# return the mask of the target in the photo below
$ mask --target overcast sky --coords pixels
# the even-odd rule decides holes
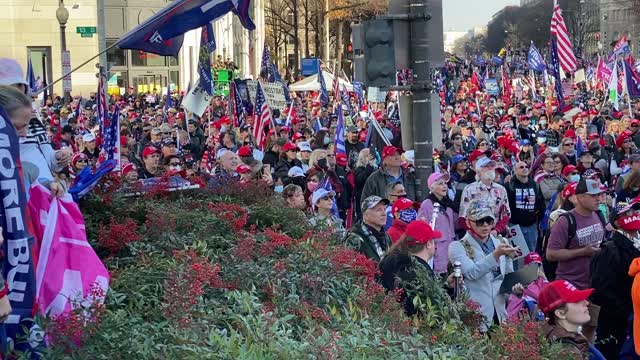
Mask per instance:
[[[486,25],[493,15],[502,8],[508,5],[519,5],[520,0],[487,0],[483,1],[475,0],[443,0],[443,15],[444,31],[467,31],[476,26]]]

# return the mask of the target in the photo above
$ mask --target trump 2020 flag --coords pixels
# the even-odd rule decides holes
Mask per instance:
[[[630,53],[630,47],[626,35],[624,35],[617,41],[613,49],[613,54],[616,56]]]
[[[128,49],[139,50],[165,56],[177,56],[183,42],[183,36],[186,32],[203,26],[231,12],[238,16],[242,25],[248,30],[255,30],[255,25],[249,17],[250,0],[177,0],[172,2],[153,16],[127,33],[118,41],[117,46],[122,49]]]
[[[3,200],[0,209],[0,224],[4,241],[2,245],[4,255],[2,259],[3,269],[3,276],[9,288],[8,296],[12,310],[5,322],[0,324],[0,333],[5,332],[0,340],[3,346],[1,350],[6,348],[8,338],[13,343],[13,347],[19,350],[28,350],[31,345],[28,341],[24,341],[33,325],[34,305],[36,293],[35,270],[34,266],[37,254],[33,237],[29,232],[31,225],[26,215],[27,199],[24,186],[22,170],[19,154],[19,138],[4,109],[0,107],[0,155],[0,188]]]
[[[543,72],[546,67],[544,60],[532,41],[531,43],[528,55],[528,64],[529,68],[538,72]]]
[[[640,77],[638,73],[630,66],[630,64],[623,60],[624,67],[625,81],[625,87],[627,91],[628,96],[633,99],[640,98]]]
[[[119,119],[119,108],[116,106],[110,120],[105,121],[105,126],[102,134],[103,140],[100,146],[100,153],[99,158],[100,162],[107,160],[115,160],[115,166],[114,171],[120,171],[120,150]]]
[[[211,66],[210,55],[215,49],[215,40],[214,38],[212,24],[210,23],[202,27],[201,34],[201,39],[199,55],[198,70],[200,79],[197,85],[209,95],[213,95],[213,79],[211,71]]]
[[[34,231],[40,242],[40,252],[36,275],[37,297],[39,312],[43,315],[57,316],[65,314],[72,310],[74,302],[86,305],[94,301],[102,303],[105,298],[93,298],[94,289],[98,288],[102,290],[102,294],[106,294],[109,284],[109,273],[87,240],[83,217],[77,204],[72,200],[71,195],[66,194],[61,198],[56,198],[52,196],[49,190],[38,184],[33,186],[30,192],[29,207],[34,224]]]

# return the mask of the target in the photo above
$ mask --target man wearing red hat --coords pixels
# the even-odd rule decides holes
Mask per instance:
[[[139,179],[147,179],[156,177],[161,175],[162,169],[160,165],[161,152],[156,148],[152,146],[148,146],[142,151],[142,155],[144,166],[143,168],[139,170]]]
[[[362,194],[362,198],[366,198],[372,195],[381,197],[385,197],[386,188],[387,184],[394,182],[402,182],[407,193],[407,198],[416,201],[416,185],[415,174],[406,169],[402,168],[402,157],[401,159],[402,150],[390,145],[383,148],[382,159],[382,163],[381,167],[370,175],[365,184]]]

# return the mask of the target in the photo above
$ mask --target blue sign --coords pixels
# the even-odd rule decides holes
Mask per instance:
[[[301,72],[302,76],[310,76],[316,74],[319,68],[319,59],[317,58],[303,58],[301,64]]]
[[[497,81],[495,78],[485,79],[485,85],[487,93],[492,96],[498,96],[499,94],[499,89]]]

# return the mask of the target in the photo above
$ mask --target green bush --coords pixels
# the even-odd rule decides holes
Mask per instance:
[[[75,339],[62,328],[55,344],[44,351],[43,356],[49,359],[387,359],[481,359],[512,358],[504,349],[519,349],[522,342],[529,360],[555,357],[558,352],[540,340],[540,328],[510,326],[491,339],[476,332],[477,314],[464,300],[435,302],[428,298],[412,299],[424,316],[407,319],[394,294],[388,294],[375,282],[376,264],[343,245],[333,234],[311,228],[301,213],[285,208],[280,200],[265,192],[264,188],[232,185],[215,193],[203,190],[164,195],[159,193],[139,198],[126,198],[116,193],[84,200],[82,204],[88,237],[111,271],[111,287],[104,306],[91,324],[91,336]],[[56,332],[56,323],[43,318],[43,326]]]

